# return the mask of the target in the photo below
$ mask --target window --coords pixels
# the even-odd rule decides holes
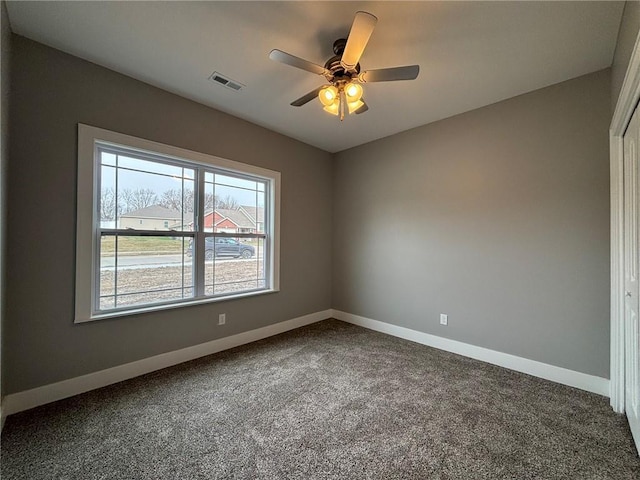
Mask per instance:
[[[279,236],[278,231],[280,173],[273,171],[79,124],[76,289],[76,322],[80,322],[134,313],[272,292],[278,289]]]

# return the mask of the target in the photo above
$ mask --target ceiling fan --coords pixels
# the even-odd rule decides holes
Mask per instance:
[[[362,11],[357,11],[348,37],[336,40],[333,45],[334,56],[327,60],[324,67],[277,49],[272,50],[269,55],[270,59],[316,74],[324,76],[328,83],[317,88],[291,103],[292,106],[299,107],[318,97],[325,110],[343,120],[345,112],[359,114],[366,112],[368,107],[363,98],[363,92],[362,83],[408,80],[417,78],[419,71],[419,65],[414,65],[362,71],[359,62],[365,48],[377,22],[377,18],[372,14]]]

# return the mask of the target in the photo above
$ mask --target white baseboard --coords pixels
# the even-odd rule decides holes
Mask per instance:
[[[331,317],[356,325],[439,349],[475,359],[537,377],[609,397],[609,380],[604,378],[583,373],[504,353],[425,333],[333,309]]]
[[[198,358],[259,340],[323,320],[331,317],[373,330],[524,373],[609,397],[609,380],[532,360],[452,340],[336,310],[325,310],[257,329],[144,359],[66,380],[5,396],[0,407],[0,431],[4,423],[6,416],[55,401]]]
[[[323,320],[331,317],[331,310],[325,310],[264,327],[204,343],[125,364],[25,391],[7,395],[2,404],[2,417],[15,413],[132,378],[138,376],[235,347],[259,340]]]

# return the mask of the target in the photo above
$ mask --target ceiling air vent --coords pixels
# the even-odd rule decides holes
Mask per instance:
[[[212,82],[217,83],[235,91],[238,91],[244,88],[245,86],[219,73],[214,71],[209,78]]]

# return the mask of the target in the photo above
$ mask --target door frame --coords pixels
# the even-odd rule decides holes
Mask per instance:
[[[623,413],[625,409],[625,342],[624,303],[624,229],[624,171],[623,166],[624,158],[623,137],[632,115],[640,99],[640,33],[636,40],[610,125],[609,135],[610,145],[610,180],[611,210],[611,324],[610,367],[610,403],[615,412]]]

